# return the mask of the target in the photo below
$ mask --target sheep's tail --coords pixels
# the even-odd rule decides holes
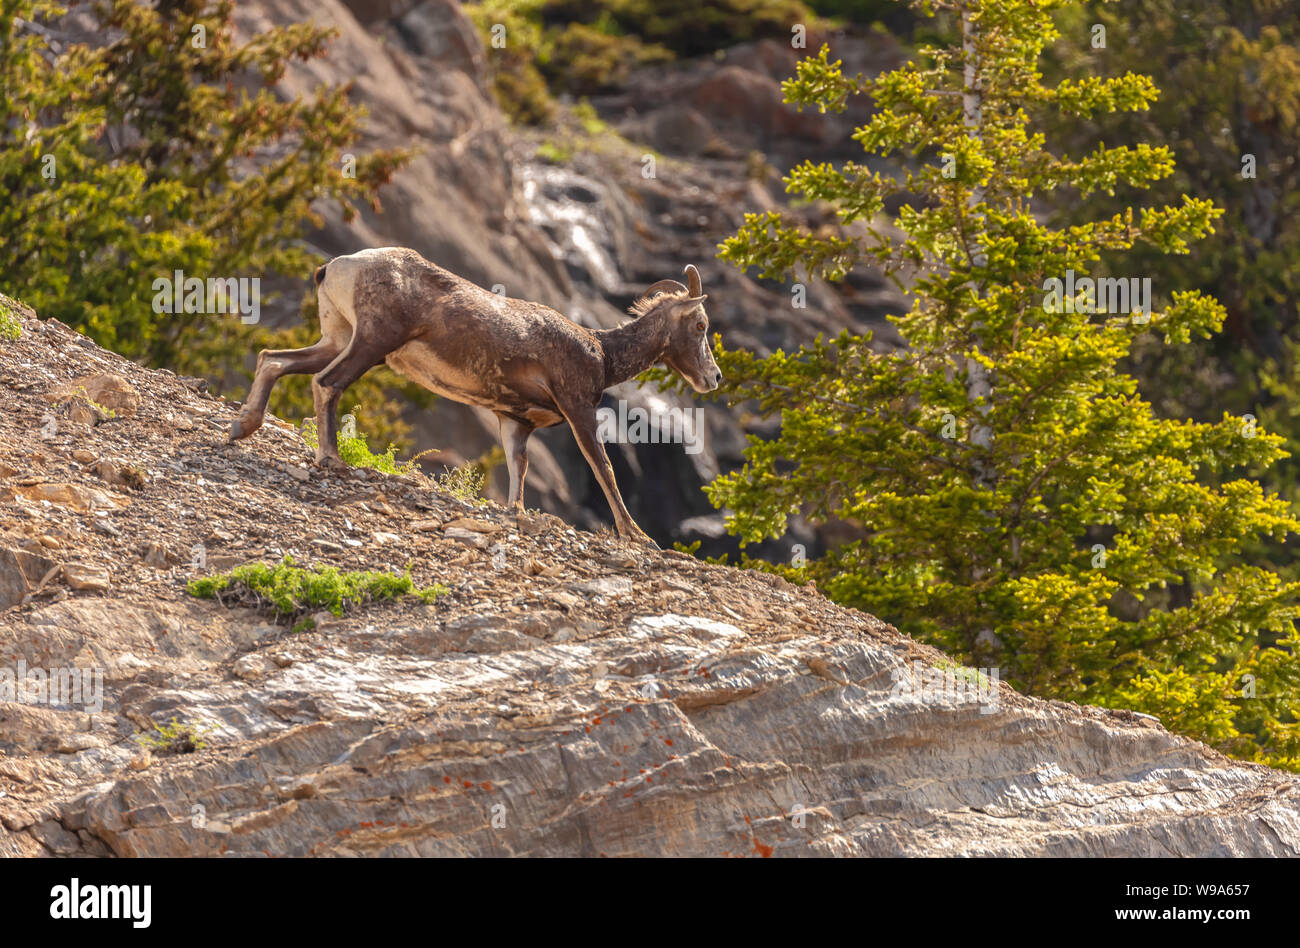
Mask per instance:
[[[319,287],[325,277],[328,264],[329,263],[322,265],[315,270],[314,276],[315,284]]]

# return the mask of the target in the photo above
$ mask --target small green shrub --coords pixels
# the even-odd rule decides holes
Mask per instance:
[[[965,666],[948,659],[939,659],[933,663],[935,668],[952,675],[955,680],[961,680],[989,691],[993,686],[990,678],[977,668]]]
[[[478,502],[486,483],[486,473],[481,464],[471,463],[452,469],[447,469],[436,478],[439,487],[460,500],[470,502]]]
[[[418,454],[406,461],[398,461],[395,455],[397,446],[390,444],[384,454],[374,454],[363,436],[346,434],[340,429],[337,439],[340,458],[350,466],[370,468],[392,475],[424,475],[416,462],[424,455],[432,453],[432,449]],[[482,458],[435,476],[434,481],[440,488],[463,502],[482,503],[481,495],[486,486],[488,475],[495,464],[505,462],[499,447],[495,447]],[[315,420],[309,418],[303,420],[302,433],[304,441],[314,450],[318,444]],[[359,413],[359,408],[353,411],[354,416]]]
[[[308,569],[296,566],[287,554],[279,564],[249,563],[224,574],[192,580],[187,585],[188,592],[196,597],[215,599],[223,604],[249,603],[274,615],[276,619],[292,623],[309,613],[322,609],[340,617],[348,607],[376,601],[393,600],[412,594],[428,604],[450,591],[443,583],[422,589],[415,586],[408,570],[401,575],[374,571],[342,572],[331,566]],[[295,632],[307,628],[305,624],[297,623]]]
[[[207,745],[201,736],[209,730],[180,722],[173,716],[168,724],[160,726],[155,724],[153,733],[143,732],[136,739],[143,745],[161,754],[185,754],[204,749]]]
[[[395,455],[397,447],[390,443],[383,455],[372,452],[365,438],[359,435],[347,435],[341,429],[336,437],[340,458],[350,466],[375,469],[390,475],[404,475],[412,473],[417,469],[414,461],[398,462]],[[315,420],[310,418],[303,421],[302,436],[304,440],[314,451],[319,443]],[[354,418],[360,409],[354,409]]]

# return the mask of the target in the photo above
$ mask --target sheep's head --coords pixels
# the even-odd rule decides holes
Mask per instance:
[[[676,280],[663,280],[650,287],[644,298],[652,299],[658,294],[666,294],[671,298],[664,303],[668,308],[668,341],[659,361],[680,375],[698,392],[712,392],[721,384],[722,376],[711,351],[708,334],[709,320],[703,304],[707,297],[703,292],[699,272],[693,265],[687,265],[685,271],[688,283],[684,286]]]

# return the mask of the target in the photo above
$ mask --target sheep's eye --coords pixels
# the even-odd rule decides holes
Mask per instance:
[[[699,332],[704,332],[706,328],[705,323],[701,321],[696,324],[696,330]]]

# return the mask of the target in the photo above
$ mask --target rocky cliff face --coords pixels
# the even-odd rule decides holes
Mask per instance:
[[[0,704],[0,855],[44,855],[1296,855],[1300,848],[1300,782],[1294,776],[1229,760],[1138,715],[1025,698],[995,680],[995,670],[960,670],[868,615],[834,606],[810,589],[577,530],[551,515],[464,504],[417,477],[314,470],[299,435],[274,419],[249,442],[224,443],[234,409],[191,380],[137,368],[57,323],[25,318],[21,340],[0,346],[0,683],[24,689]],[[252,610],[189,597],[186,578],[281,555],[346,569],[410,570],[418,586],[443,582],[451,591],[428,606],[414,599],[374,605],[296,633]],[[207,746],[187,753],[146,753],[137,736],[174,720],[198,728]],[[42,682],[70,682],[70,669],[89,671],[86,692],[42,696]]]
[[[741,45],[703,61],[634,73],[625,91],[593,100],[611,130],[555,166],[538,158],[538,147],[552,137],[568,141],[569,130],[535,132],[509,127],[488,90],[487,57],[492,55],[456,0],[257,0],[237,5],[236,26],[247,35],[274,25],[312,20],[341,31],[325,58],[291,67],[279,90],[286,97],[309,93],[320,83],[353,83],[355,100],[370,111],[364,148],[414,147],[419,153],[383,193],[383,213],[365,212],[350,224],[334,216],[312,242],[327,256],[387,245],[406,245],[481,286],[550,305],[584,325],[610,327],[626,319],[625,309],[645,288],[693,263],[702,271],[712,322],[727,346],[761,352],[796,348],[821,333],[836,334],[847,326],[893,335],[883,316],[907,306],[882,279],[862,272],[838,289],[812,282],[799,309],[788,286],[765,284],[716,260],[717,244],[738,229],[745,212],[784,207],[785,195],[774,169],[804,158],[829,159],[843,154],[857,112],[835,117],[799,113],[780,102],[779,81],[792,74],[798,51],[774,42]],[[741,462],[745,431],[736,411],[703,403],[702,450],[687,456],[679,443],[610,445],[618,478],[657,486],[623,492],[632,514],[662,544],[703,539],[706,551],[734,548],[699,487]],[[540,432],[533,440],[527,501],[592,529],[609,520],[608,506],[566,429]],[[430,412],[412,416],[417,450],[438,449],[440,462],[477,458],[497,443],[497,422],[490,413],[443,401]],[[898,55],[890,40],[875,35],[837,50],[851,68],[879,69]],[[697,403],[630,384],[609,394],[653,416]],[[783,559],[795,541],[819,551],[816,531],[798,522],[784,544],[766,551]],[[273,321],[294,322],[302,285],[293,285]],[[820,209],[804,209],[810,227],[831,221]],[[504,468],[495,473],[494,496],[504,499],[506,484]],[[646,155],[655,155],[654,176],[647,176]]]

